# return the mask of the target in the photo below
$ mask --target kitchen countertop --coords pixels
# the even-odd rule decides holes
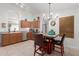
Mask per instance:
[[[9,34],[18,33],[22,33],[20,32],[0,32],[0,34]]]

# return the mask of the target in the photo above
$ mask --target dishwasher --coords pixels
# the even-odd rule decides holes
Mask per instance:
[[[23,40],[27,40],[27,32],[23,31],[22,30]]]

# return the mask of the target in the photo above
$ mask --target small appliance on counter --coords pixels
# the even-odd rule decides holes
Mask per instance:
[[[35,28],[31,29],[30,28],[29,32],[38,33],[39,33],[39,30]]]

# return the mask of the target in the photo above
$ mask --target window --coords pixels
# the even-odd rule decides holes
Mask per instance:
[[[9,21],[8,24],[8,29],[11,31],[19,31],[19,22],[15,21]],[[9,27],[9,25],[10,25],[10,26]]]

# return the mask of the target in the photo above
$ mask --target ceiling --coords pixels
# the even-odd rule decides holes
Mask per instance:
[[[26,9],[30,8],[33,14],[35,13],[39,14],[40,13],[48,13],[49,9],[49,7],[48,3],[24,3],[24,7],[22,8]],[[53,11],[57,12],[60,11],[67,10],[71,10],[78,9],[79,7],[79,3],[52,3],[52,7]],[[11,5],[14,6],[12,5],[16,6],[16,3],[0,3],[1,8],[3,6],[7,6]]]
[[[52,6],[53,11],[57,11],[70,10],[78,9],[79,7],[79,3],[53,3]],[[34,10],[40,12],[38,13],[43,13],[48,12],[49,8],[49,7],[48,3],[28,3],[30,4],[26,4]]]

